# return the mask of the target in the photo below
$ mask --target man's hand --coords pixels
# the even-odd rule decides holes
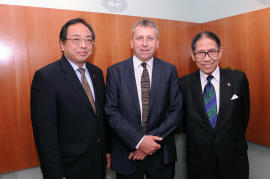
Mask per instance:
[[[154,140],[159,141],[163,140],[163,138],[157,136],[147,135],[146,135],[139,146],[139,150],[146,154],[151,155],[156,151],[161,148],[161,146],[155,142],[156,141]]]
[[[133,153],[131,152],[128,158],[128,159],[139,160],[143,160],[147,155],[147,154],[143,152],[138,149],[139,150],[137,150]]]
[[[107,162],[106,168],[109,168],[111,164],[111,154],[109,153],[106,154]]]

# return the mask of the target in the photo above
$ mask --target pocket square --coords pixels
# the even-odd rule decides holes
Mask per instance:
[[[235,94],[234,94],[231,99],[232,100],[237,99],[239,97]]]

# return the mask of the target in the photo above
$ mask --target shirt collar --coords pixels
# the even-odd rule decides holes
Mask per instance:
[[[217,67],[211,75],[219,82],[220,82],[220,69],[218,65]],[[207,79],[206,79],[208,75],[209,74],[205,74],[202,70],[200,70],[200,74],[201,82],[206,83],[207,83]]]
[[[71,65],[74,70],[75,71],[79,69],[77,68],[81,68],[80,67],[71,61],[65,56],[68,61]],[[86,63],[84,63],[82,67],[83,68],[86,70],[87,70],[86,67]]]
[[[140,67],[142,62],[143,64],[143,62],[138,59],[135,55],[133,55],[133,59],[134,69],[139,67],[139,65]],[[147,66],[151,68],[153,67],[153,63],[154,57],[153,57],[148,61],[144,63],[148,63],[147,64]]]

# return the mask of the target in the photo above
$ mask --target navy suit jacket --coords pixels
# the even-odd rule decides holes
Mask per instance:
[[[187,166],[189,179],[206,179],[213,178],[215,172],[216,160],[218,161],[222,179],[248,179],[249,172],[249,168],[247,152],[248,147],[245,137],[245,133],[248,125],[250,110],[249,85],[245,73],[236,71],[221,69],[220,67],[220,105],[215,130],[212,127],[206,114],[204,105],[199,71],[194,72],[179,79],[179,83],[183,97],[184,120],[183,118],[186,134]],[[238,96],[238,99],[231,100],[234,94]]]
[[[112,163],[111,168],[116,172],[125,175],[130,175],[135,171],[138,161],[128,160],[129,153],[134,151],[136,146],[144,135],[141,130],[141,114],[134,71],[133,60],[133,56],[127,60],[116,64],[108,68],[107,74],[106,91],[106,98],[105,111],[108,116],[107,121],[113,131],[112,152]],[[182,120],[182,98],[178,84],[178,79],[177,71],[174,65],[173,65],[154,57],[153,65],[151,89],[149,109],[149,117],[147,127],[147,135],[152,135],[162,137],[161,148],[152,155],[148,156],[156,168],[162,168],[165,164],[172,163],[177,161],[175,142],[173,132],[174,130]]]
[[[105,178],[106,164],[106,152],[110,152],[110,131],[106,126],[104,109],[105,99],[105,87],[103,73],[99,68],[89,63],[85,63],[93,83],[95,95],[96,115],[89,100],[73,68],[64,56],[59,60],[46,66],[37,71],[34,76],[31,88],[31,114],[34,136],[44,178],[47,179],[61,179],[65,177],[68,179],[78,179],[93,178],[98,179]]]

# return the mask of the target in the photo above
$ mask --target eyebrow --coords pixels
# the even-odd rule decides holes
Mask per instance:
[[[81,37],[81,35],[75,34],[71,35],[73,36],[77,36]],[[91,37],[93,36],[89,35],[85,37],[90,37],[93,38]]]
[[[148,36],[140,35],[136,35],[138,36],[133,36],[137,38],[140,37],[146,37],[147,38],[151,37],[155,38],[157,36],[151,35],[146,35]]]
[[[213,50],[217,50],[219,49],[212,48],[210,49],[206,50],[208,51]],[[205,50],[197,50],[198,53],[198,51],[203,52],[201,51],[205,52]]]

